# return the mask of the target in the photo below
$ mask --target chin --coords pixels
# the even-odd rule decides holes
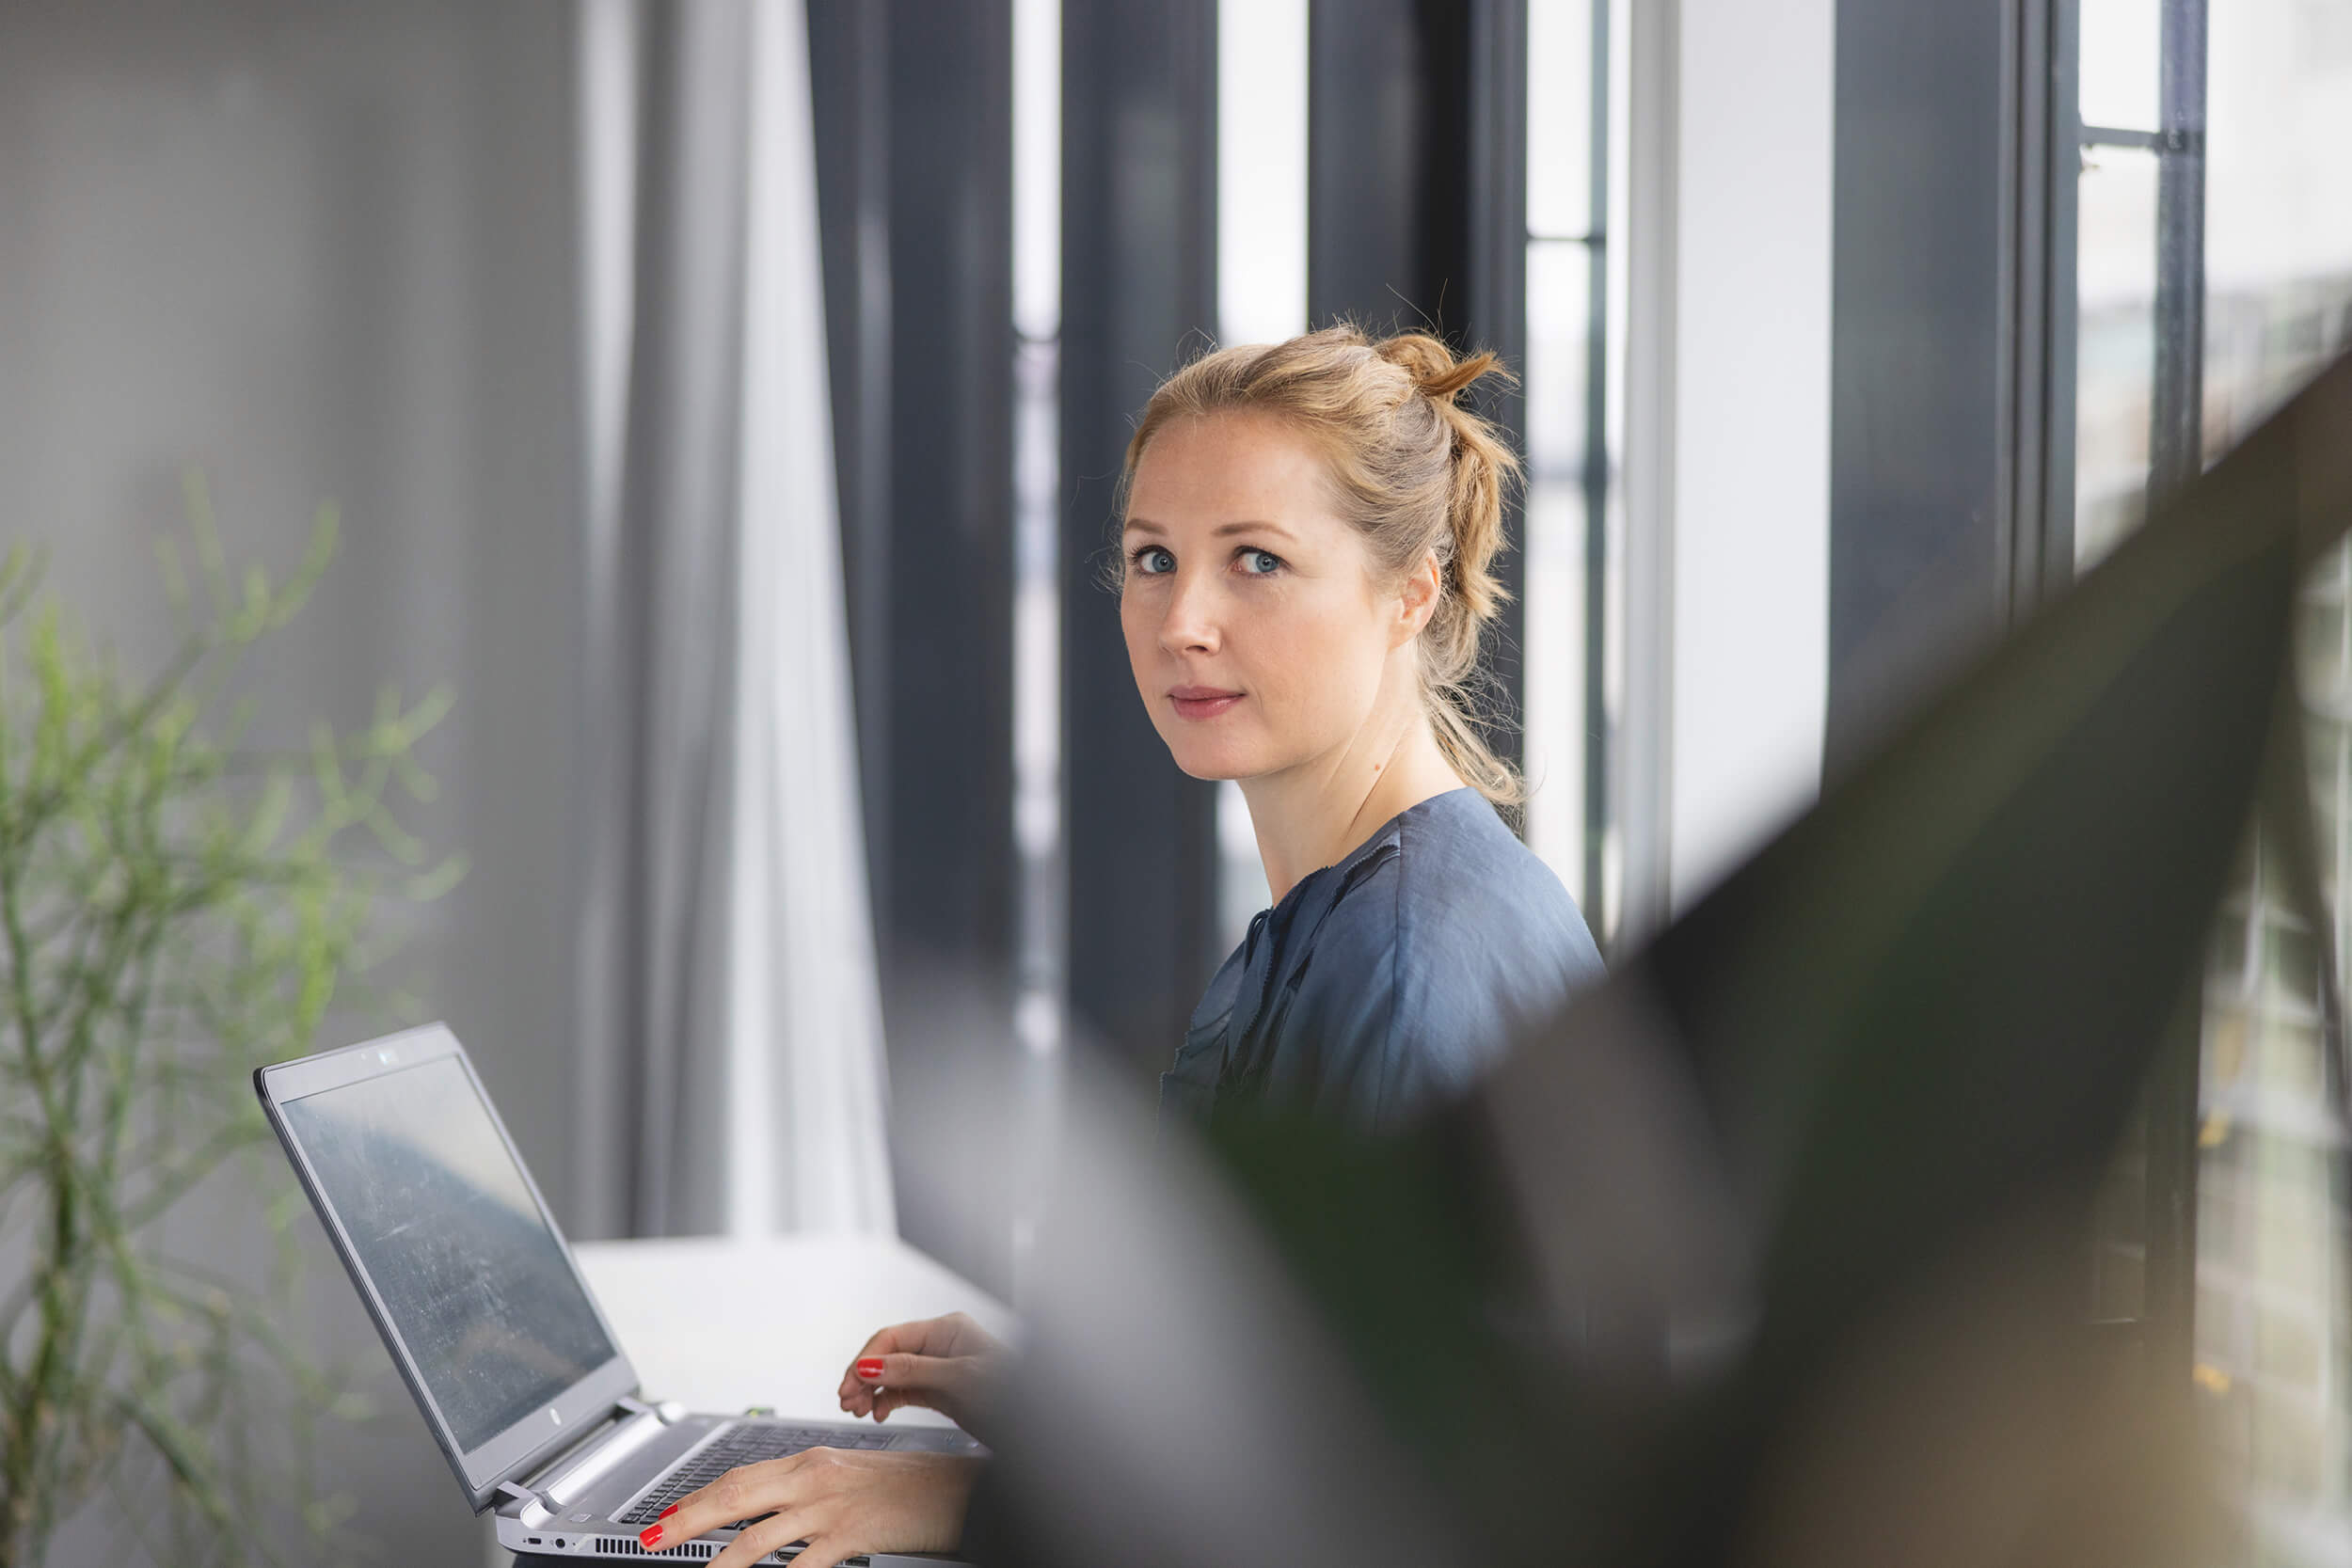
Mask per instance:
[[[1210,782],[1216,782],[1248,776],[1251,770],[1210,759],[1193,758],[1178,755],[1174,759],[1181,771],[1194,779]]]
[[[1241,755],[1236,748],[1196,744],[1184,746],[1169,745],[1171,757],[1181,771],[1192,778],[1211,782],[1249,777],[1265,769],[1256,760]]]

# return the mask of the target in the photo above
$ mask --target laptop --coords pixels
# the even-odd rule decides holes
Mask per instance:
[[[518,1553],[585,1559],[648,1558],[637,1536],[670,1503],[736,1466],[816,1447],[985,1453],[977,1442],[951,1427],[899,1428],[703,1414],[647,1398],[461,1045],[446,1026],[435,1024],[256,1070],[254,1082],[265,1112],[425,1421],[477,1513],[494,1508],[500,1544]],[[748,1519],[660,1554],[682,1561],[707,1561]],[[939,1564],[942,1558],[875,1554],[872,1564]],[[788,1562],[797,1544],[760,1560]]]

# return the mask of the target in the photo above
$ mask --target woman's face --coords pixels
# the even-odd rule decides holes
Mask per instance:
[[[1122,625],[1135,679],[1155,727],[1182,770],[1199,779],[1248,778],[1278,772],[1334,753],[1363,733],[1375,712],[1402,699],[1414,703],[1408,652],[1394,657],[1426,620],[1436,590],[1435,569],[1410,576],[1402,590],[1380,584],[1360,533],[1335,513],[1322,458],[1311,443],[1275,419],[1245,413],[1172,421],[1153,436],[1134,474],[1123,532]]]

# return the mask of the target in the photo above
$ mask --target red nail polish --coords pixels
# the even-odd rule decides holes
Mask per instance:
[[[646,1528],[640,1535],[641,1545],[647,1548],[653,1547],[661,1540],[663,1533],[662,1526],[657,1524]]]
[[[878,1380],[883,1375],[884,1362],[878,1358],[866,1358],[856,1361],[855,1370],[860,1378],[867,1380]]]
[[[658,1519],[665,1519],[677,1512],[681,1504],[672,1504],[664,1509],[657,1515]]]

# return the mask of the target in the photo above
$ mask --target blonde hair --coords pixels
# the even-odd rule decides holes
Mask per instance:
[[[1514,806],[1525,800],[1521,777],[1479,735],[1480,630],[1509,597],[1489,568],[1504,543],[1502,511],[1506,489],[1519,475],[1518,459],[1490,422],[1455,403],[1458,394],[1486,376],[1512,379],[1495,354],[1482,352],[1458,358],[1445,343],[1426,334],[1406,333],[1373,341],[1356,325],[1344,323],[1273,344],[1237,346],[1209,353],[1176,371],[1151,397],[1126,451],[1120,512],[1141,457],[1154,436],[1174,420],[1251,411],[1279,419],[1315,441],[1325,450],[1341,515],[1362,533],[1378,568],[1398,577],[1433,553],[1440,572],[1440,599],[1418,640],[1422,693],[1437,742],[1456,774],[1498,805]]]

